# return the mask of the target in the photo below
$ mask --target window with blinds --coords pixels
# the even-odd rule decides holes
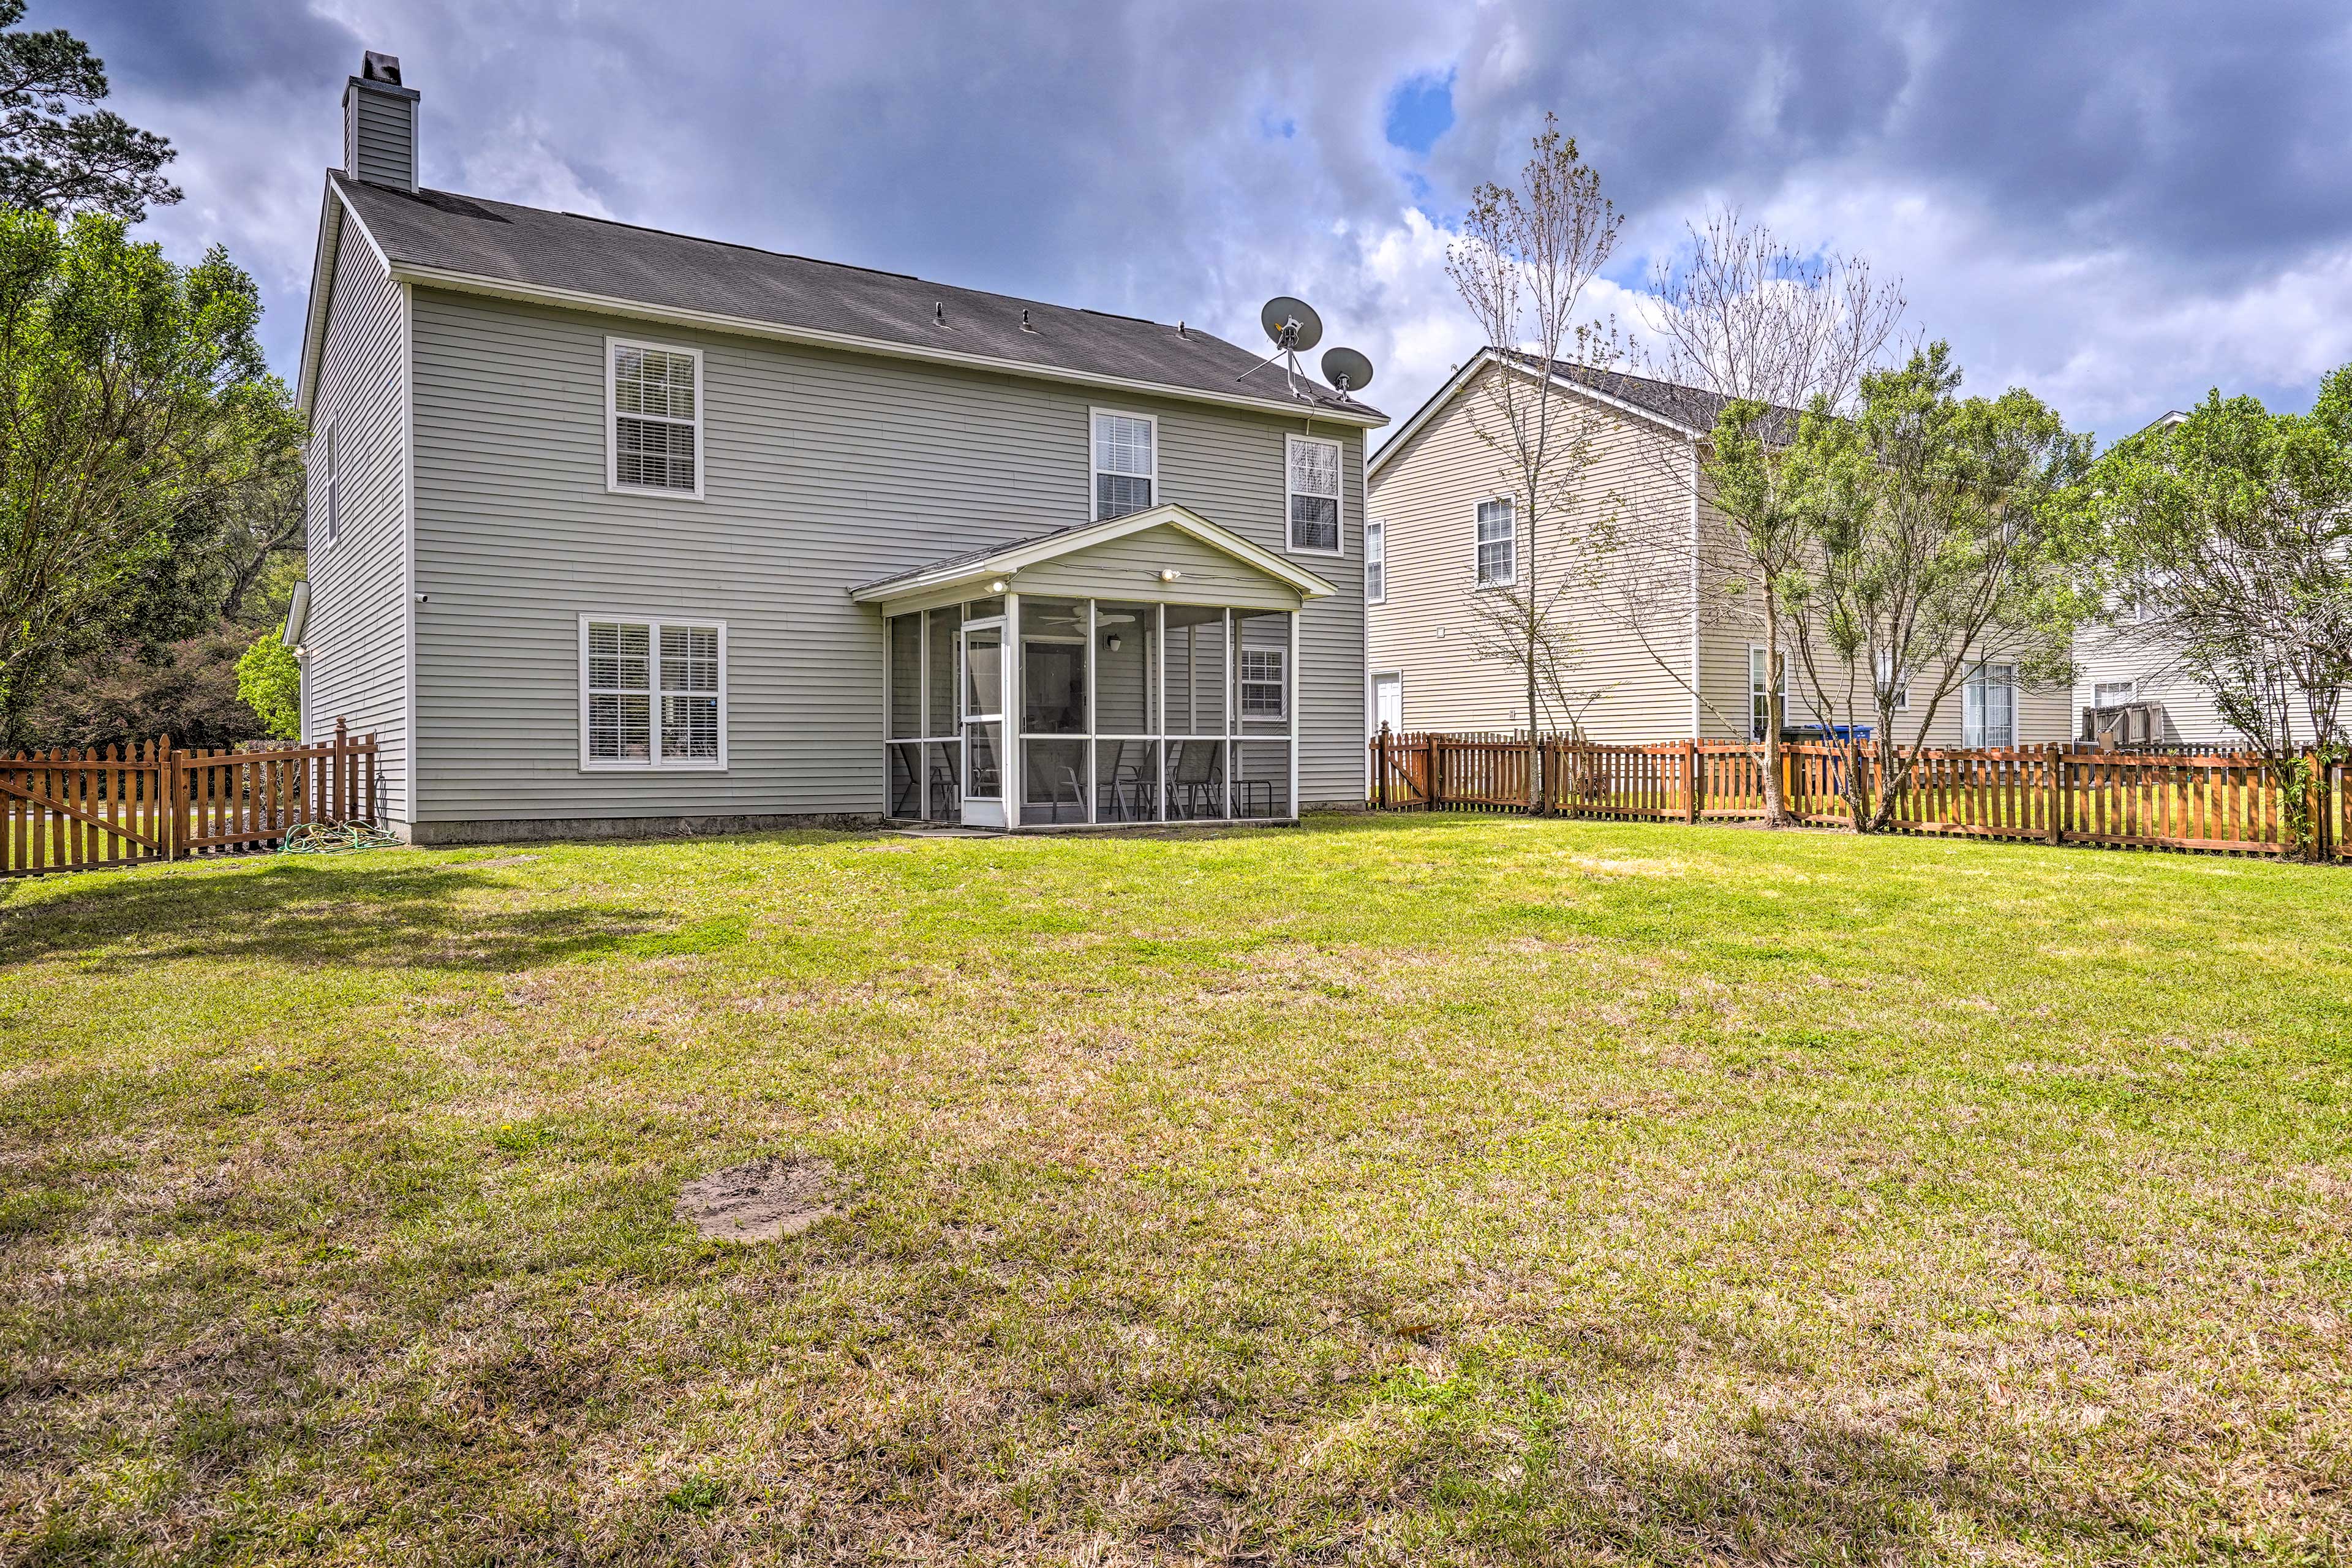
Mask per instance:
[[[724,767],[724,626],[719,625],[583,618],[583,766],[589,767]]]
[[[1338,553],[1341,552],[1340,482],[1340,449],[1339,442],[1295,436],[1287,438],[1288,546],[1293,552]]]
[[[1092,417],[1094,519],[1100,521],[1148,510],[1156,503],[1156,418],[1097,411]]]
[[[699,496],[701,489],[700,351],[652,346],[614,340],[608,343],[611,488]]]
[[[1385,602],[1385,523],[1380,519],[1369,519],[1364,525],[1366,599],[1368,604],[1380,605]]]
[[[1507,499],[1481,501],[1476,507],[1475,582],[1477,587],[1508,586],[1516,582],[1516,528],[1514,502]]]

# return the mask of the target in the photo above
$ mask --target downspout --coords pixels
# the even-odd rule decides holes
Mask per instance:
[[[1690,666],[1691,717],[1691,736],[1695,742],[1702,737],[1701,661],[1699,467],[1696,437],[1688,437],[1687,444],[1690,461],[1689,495],[1690,562],[1689,566],[1691,662]]]

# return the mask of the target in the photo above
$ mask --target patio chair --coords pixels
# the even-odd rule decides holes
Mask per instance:
[[[1149,765],[1151,742],[1119,741],[1117,744],[1109,782],[1110,805],[1114,815],[1121,821],[1149,821],[1156,816],[1155,782]],[[1139,748],[1140,761],[1130,761],[1130,748]]]
[[[959,793],[955,768],[941,755],[934,754],[929,768],[929,782],[932,820],[951,820],[958,815]]]
[[[898,742],[892,747],[900,763],[900,771],[894,777],[894,792],[890,816],[898,818],[908,818],[918,815],[921,797],[922,759],[920,742]]]
[[[1219,748],[1214,742],[1178,742],[1171,763],[1169,783],[1171,804],[1182,800],[1184,816],[1223,816],[1221,783],[1217,776]],[[1202,809],[1205,801],[1211,809]]]

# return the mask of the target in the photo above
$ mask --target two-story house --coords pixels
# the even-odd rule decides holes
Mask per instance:
[[[1557,728],[1562,698],[1591,739],[1613,743],[1758,739],[1769,711],[1766,653],[1752,618],[1709,601],[1699,586],[1702,562],[1727,560],[1729,524],[1706,498],[1699,463],[1724,400],[1710,393],[1639,375],[1573,370],[1487,350],[1472,358],[1385,442],[1369,466],[1370,668],[1375,693],[1373,721],[1398,731],[1517,731],[1528,722],[1524,664],[1494,656],[1495,637],[1482,632],[1479,596],[1514,590],[1534,568],[1535,550],[1496,444],[1489,378],[1517,376],[1561,403],[1564,426],[1591,435],[1590,462],[1577,479],[1578,500],[1561,525],[1609,542],[1561,565],[1540,604],[1555,621],[1559,694],[1545,698],[1544,725]],[[2069,731],[2069,691],[2026,684],[2014,663],[1979,661],[1936,713],[1927,744],[2011,747],[2065,740]],[[1784,677],[1784,722],[1801,730],[1811,722],[1801,678]],[[1912,687],[1937,672],[1914,672]]]
[[[827,819],[925,819],[999,827],[1294,817],[1305,806],[1364,799],[1363,449],[1383,416],[1192,328],[1047,304],[417,185],[416,90],[375,53],[344,90],[344,166],[327,175],[298,395],[309,421],[309,588],[289,639],[299,645],[306,735],[349,724],[380,736],[388,817],[417,841],[756,827]]]

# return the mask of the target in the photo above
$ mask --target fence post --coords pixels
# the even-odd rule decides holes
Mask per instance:
[[[1443,799],[1439,769],[1440,753],[1438,735],[1433,733],[1425,738],[1426,754],[1426,806],[1433,811]]]
[[[2321,782],[2321,756],[2315,746],[2305,751],[2305,836],[2309,842],[2297,846],[2298,852],[2306,861],[2325,858],[2325,831],[2322,807],[2324,796]]]
[[[1376,741],[1377,753],[1376,774],[1376,800],[1378,809],[1386,810],[1389,806],[1389,743],[1390,729],[1384,720],[1380,726]]]
[[[1700,789],[1699,755],[1696,737],[1684,742],[1685,821],[1694,825],[1698,819]]]
[[[177,860],[182,855],[181,797],[182,773],[181,757],[167,734],[155,742],[158,760],[158,836],[165,860]]]
[[[332,757],[333,783],[331,794],[332,821],[339,822],[349,821],[350,786],[347,775],[347,750],[348,739],[346,720],[339,716],[335,723]]]
[[[2054,846],[2063,842],[2064,774],[2065,765],[2063,747],[2058,742],[2049,742],[2044,751],[2049,775],[2046,785],[2046,806],[2048,816],[2046,830],[2047,842]]]

